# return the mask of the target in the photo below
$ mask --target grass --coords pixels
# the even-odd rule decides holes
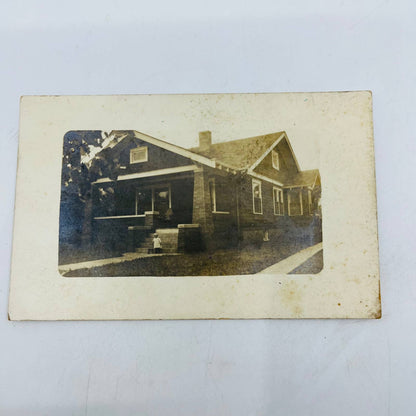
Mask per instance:
[[[69,247],[62,245],[62,248],[60,245],[59,258],[59,264],[61,265],[101,259],[121,256],[123,252],[114,250],[106,250],[102,248],[90,248],[88,251],[80,247],[69,246]]]
[[[235,249],[225,250],[220,250],[210,253],[206,252],[200,253],[185,254],[178,256],[146,257],[126,262],[87,269],[82,269],[69,272],[64,275],[68,277],[91,277],[114,276],[195,276],[228,275],[254,274],[308,246],[304,244],[285,244],[273,245],[269,242],[259,247],[250,247],[240,250]]]

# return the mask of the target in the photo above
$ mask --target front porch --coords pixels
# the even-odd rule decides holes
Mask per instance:
[[[165,169],[132,175],[119,176],[118,180],[100,179],[93,183],[89,217],[86,222],[90,224],[90,232],[86,235],[88,243],[94,247],[103,247],[104,250],[116,253],[134,252],[138,249],[142,252],[151,252],[151,233],[158,232],[162,240],[162,248],[164,252],[185,252],[198,251],[212,244],[215,235],[220,231],[228,233],[227,224],[233,222],[235,207],[231,206],[229,211],[219,212],[212,204],[213,199],[212,188],[214,177],[210,171],[194,165],[190,167],[176,168],[167,173]]]
[[[98,181],[93,184],[92,197],[92,220],[97,223],[109,221],[118,221],[130,226],[146,226],[152,229],[159,228],[170,228],[176,226],[180,223],[192,223],[192,208],[194,181],[192,172],[185,175],[174,175],[158,177],[123,179],[116,181]]]
[[[93,246],[101,245],[117,252],[133,251],[146,241],[156,229],[177,229],[178,225],[192,223],[192,208],[194,183],[193,172],[183,172],[169,175],[126,178],[121,177],[116,181],[107,181],[99,180],[93,184],[92,193],[91,222],[91,242]]]

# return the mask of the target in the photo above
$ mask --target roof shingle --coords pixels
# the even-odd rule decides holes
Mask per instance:
[[[259,136],[225,142],[212,144],[209,150],[205,151],[201,151],[198,147],[187,149],[190,151],[215,160],[239,169],[244,169],[253,165],[272,145],[284,132],[282,131],[275,133]]]
[[[301,171],[296,174],[286,178],[284,181],[284,183],[286,187],[305,186],[313,186],[319,173],[319,169],[311,169],[313,170],[309,170]]]

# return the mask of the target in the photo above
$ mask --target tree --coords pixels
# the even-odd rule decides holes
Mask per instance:
[[[60,242],[72,244],[80,244],[85,221],[86,205],[91,205],[91,183],[102,177],[108,177],[116,182],[119,172],[120,166],[117,160],[113,160],[110,155],[110,149],[104,149],[96,153],[105,141],[109,142],[113,139],[108,134],[101,131],[70,131],[64,135],[62,164],[60,218]],[[85,159],[89,162],[84,163]],[[95,157],[89,158],[90,155]]]

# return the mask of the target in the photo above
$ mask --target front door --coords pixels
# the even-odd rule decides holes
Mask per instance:
[[[153,191],[154,211],[159,212],[159,220],[161,225],[169,226],[171,222],[172,218],[171,199],[171,189],[170,185],[164,185],[162,186],[154,186]]]

